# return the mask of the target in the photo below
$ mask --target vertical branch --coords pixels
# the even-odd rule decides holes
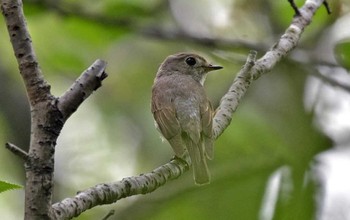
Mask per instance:
[[[19,0],[2,0],[1,5],[1,9],[6,22],[8,31],[19,69],[24,81],[28,95],[31,106],[33,106],[37,103],[43,100],[47,100],[50,95],[50,86],[44,81],[32,44],[31,38],[29,33],[27,27],[22,7],[22,2]]]
[[[1,5],[1,9],[6,22],[9,35],[19,68],[19,70],[24,82],[30,104],[31,112],[31,132],[29,152],[27,157],[25,157],[26,181],[25,196],[25,219],[49,219],[50,215],[53,184],[54,156],[55,147],[57,138],[63,125],[62,116],[55,105],[55,99],[50,92],[50,87],[43,77],[33,48],[31,38],[26,23],[22,7],[22,2],[19,0],[2,0]]]

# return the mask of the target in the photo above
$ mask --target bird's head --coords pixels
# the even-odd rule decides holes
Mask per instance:
[[[180,74],[189,75],[193,77],[193,79],[199,82],[203,85],[205,78],[207,73],[214,70],[222,69],[223,67],[211,64],[202,57],[196,54],[190,53],[177,53],[179,54],[169,55],[161,65],[158,72],[157,77],[160,77],[168,75],[176,74]]]

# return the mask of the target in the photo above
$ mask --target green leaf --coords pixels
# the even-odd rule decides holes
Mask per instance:
[[[3,181],[0,180],[0,193],[4,192],[8,190],[22,189],[24,187],[16,184],[10,183]]]

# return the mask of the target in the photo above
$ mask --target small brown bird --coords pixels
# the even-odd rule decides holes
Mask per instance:
[[[167,57],[160,67],[154,81],[152,92],[151,109],[158,129],[171,145],[177,157],[183,158],[187,150],[193,166],[194,178],[196,184],[205,184],[210,182],[210,176],[207,165],[206,159],[213,159],[213,138],[212,123],[214,111],[207,97],[203,86],[207,73],[214,70],[222,69],[222,66],[211,65],[202,57],[198,55],[190,53],[180,53]]]

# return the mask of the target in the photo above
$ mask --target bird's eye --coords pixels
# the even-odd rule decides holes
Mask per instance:
[[[190,66],[194,66],[196,63],[196,62],[195,58],[191,57],[187,57],[189,58],[186,58],[185,62]]]

